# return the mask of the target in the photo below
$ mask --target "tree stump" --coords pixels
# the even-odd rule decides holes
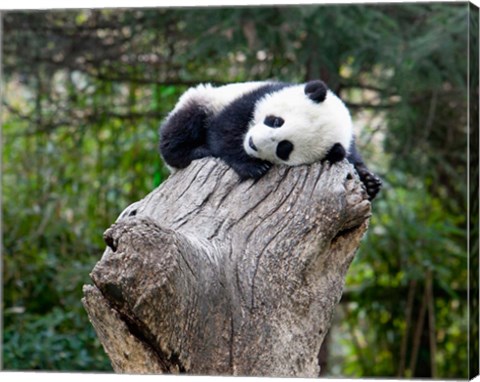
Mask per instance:
[[[333,311],[341,296],[346,272],[368,224],[371,212],[368,197],[353,167],[346,160],[333,165],[320,163],[295,167],[275,166],[259,181],[240,181],[235,172],[218,159],[203,158],[169,177],[163,184],[141,200],[128,207],[103,235],[108,246],[91,273],[93,284],[84,286],[84,306],[116,372],[133,373],[183,373],[209,375],[280,376],[319,376],[318,353],[331,321]]]

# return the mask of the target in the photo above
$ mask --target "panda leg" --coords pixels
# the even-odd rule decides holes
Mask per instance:
[[[350,149],[350,153],[347,158],[351,164],[352,163],[365,187],[370,200],[373,200],[381,189],[382,183],[380,179],[368,169],[360,155],[356,149],[356,144],[352,141]]]
[[[160,152],[166,163],[175,168],[186,168],[193,160],[212,155],[206,142],[206,123],[209,116],[205,109],[199,105],[194,103],[190,103],[169,117],[166,121],[160,128],[160,142],[159,146]]]

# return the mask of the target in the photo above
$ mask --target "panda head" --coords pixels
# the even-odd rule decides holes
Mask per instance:
[[[351,116],[341,100],[329,90],[323,82],[316,80],[303,85],[293,85],[267,95],[257,102],[251,122],[243,143],[245,151],[251,156],[268,161],[272,163],[294,165],[307,164],[328,158],[334,161],[342,160],[346,155],[353,137]]]

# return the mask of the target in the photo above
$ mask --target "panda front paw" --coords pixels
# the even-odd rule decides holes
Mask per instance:
[[[241,163],[243,164],[231,165],[231,166],[236,172],[240,176],[241,180],[252,179],[258,180],[266,174],[272,166],[271,162],[261,161],[255,161],[257,162]]]
[[[258,179],[265,175],[270,169],[272,166],[272,164],[268,162],[265,162],[261,164],[254,170],[253,178]]]
[[[361,180],[365,186],[370,201],[374,199],[380,190],[382,186],[382,181],[365,167],[362,167],[357,169]]]

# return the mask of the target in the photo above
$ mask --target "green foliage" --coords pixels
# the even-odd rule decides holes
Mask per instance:
[[[321,77],[344,98],[354,115],[360,147],[368,165],[384,177],[385,188],[374,202],[370,229],[349,272],[344,299],[332,331],[335,342],[326,375],[373,377],[409,376],[451,378],[467,378],[466,353],[466,207],[467,81],[467,4],[414,3],[385,5],[303,6],[180,9],[88,10],[46,12],[9,12],[4,14],[3,170],[4,338],[4,368],[12,370],[111,370],[80,302],[82,285],[89,282],[88,274],[103,252],[102,233],[129,203],[136,201],[160,184],[169,173],[157,155],[157,127],[186,88],[199,82],[224,82],[273,79],[299,82]],[[426,300],[433,303],[435,348],[429,340],[427,318],[418,336],[414,333],[424,292],[431,281],[433,295]],[[418,367],[413,371],[408,361],[414,357]],[[411,322],[408,326],[406,311],[412,306]],[[408,293],[415,286],[415,298],[409,302]],[[402,357],[406,360],[402,371],[400,365]]]
[[[46,314],[27,314],[11,310],[4,313],[5,321],[15,320],[15,331],[5,331],[4,345],[9,351],[4,353],[4,365],[7,370],[41,370],[64,371],[107,371],[111,370],[110,364],[102,352],[100,344],[84,312],[69,310],[68,311],[55,307]]]
[[[341,326],[346,335],[342,340],[346,345],[353,340],[358,346],[350,347],[346,357],[345,374],[349,376],[378,375],[397,376],[403,336],[408,336],[405,358],[409,359],[413,345],[412,329],[407,330],[405,317],[408,310],[407,294],[410,286],[415,283],[415,298],[412,302],[413,319],[416,319],[425,289],[426,273],[431,272],[434,280],[433,287],[436,333],[436,343],[449,346],[438,346],[435,355],[438,373],[446,378],[464,375],[467,362],[466,332],[467,328],[467,302],[465,298],[467,287],[467,273],[466,232],[459,228],[465,225],[465,216],[447,213],[440,199],[427,193],[425,185],[418,179],[394,171],[385,179],[386,184],[380,200],[375,204],[370,229],[348,274],[346,295],[351,302],[346,304]],[[453,358],[459,360],[455,365],[447,361]],[[417,369],[427,368],[418,361]],[[406,376],[414,376],[410,369]],[[371,326],[372,321],[378,324]]]
[[[123,208],[143,196],[164,179],[166,172],[158,160],[156,122],[140,119],[134,124],[106,114],[116,107],[117,95],[122,88],[94,81],[95,91],[86,95],[76,88],[77,84],[64,76],[57,76],[50,86],[69,89],[65,97],[75,97],[74,110],[79,113],[97,109],[98,119],[89,125],[71,126],[66,122],[51,131],[44,131],[43,126],[27,123],[12,113],[6,113],[6,122],[3,126],[4,145],[3,156],[3,195],[4,239],[4,304],[5,310],[4,367],[8,369],[75,370],[111,370],[103,351],[95,338],[86,314],[80,303],[82,285],[90,283],[88,275],[104,249],[102,233],[116,218]],[[11,104],[26,102],[15,95],[27,90],[11,81],[12,90],[6,98]],[[157,94],[157,109],[161,109],[161,103],[177,98],[178,94],[168,90]],[[130,109],[141,109],[144,93],[134,89],[139,98]],[[41,118],[50,118],[49,111],[44,111]],[[150,102],[149,97],[144,97],[143,102]]]

